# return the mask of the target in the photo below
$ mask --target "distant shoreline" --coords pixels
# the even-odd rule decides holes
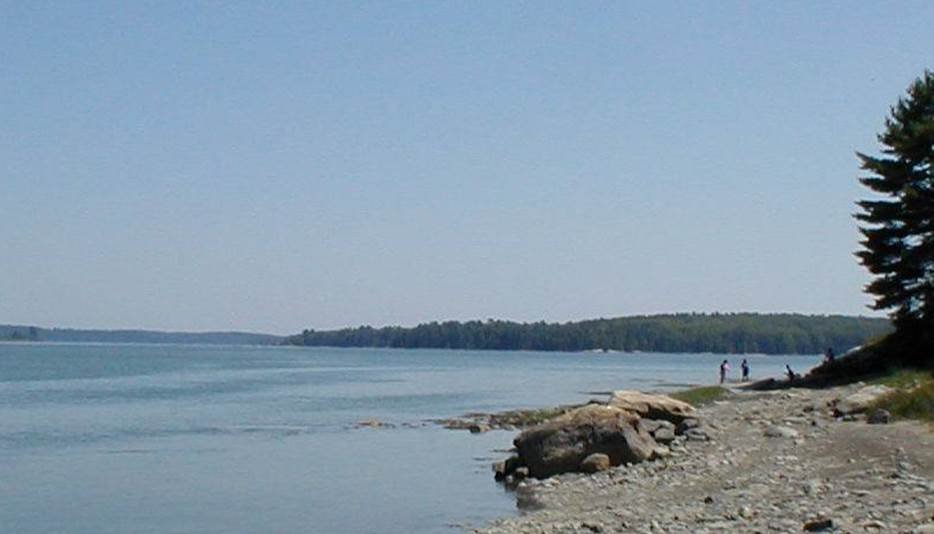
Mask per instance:
[[[39,342],[88,343],[128,343],[173,344],[236,345],[281,345],[286,336],[246,332],[176,332],[134,329],[113,330],[93,329],[50,328],[25,325],[0,325],[0,342],[12,342],[35,343]]]

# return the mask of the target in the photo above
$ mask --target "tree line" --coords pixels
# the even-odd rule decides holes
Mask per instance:
[[[378,328],[367,326],[326,331],[306,330],[285,340],[289,344],[303,346],[413,348],[435,348],[481,350],[577,351],[596,350],[703,353],[819,354],[830,348],[839,353],[888,333],[892,327],[887,319],[844,316],[812,316],[797,314],[697,314],[693,313],[612,318],[560,323],[525,323],[497,320],[457,322],[453,321],[424,323],[410,328],[394,326]]]

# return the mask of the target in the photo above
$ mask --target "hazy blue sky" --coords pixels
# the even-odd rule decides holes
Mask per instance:
[[[183,329],[240,329],[281,332],[359,324],[407,324],[436,319],[562,320],[671,311],[785,311],[868,314],[862,288],[869,278],[852,255],[859,237],[851,214],[862,190],[854,150],[873,151],[888,108],[924,68],[934,67],[934,2],[563,2],[385,2],[359,3],[27,2],[0,3],[0,321],[60,326]]]

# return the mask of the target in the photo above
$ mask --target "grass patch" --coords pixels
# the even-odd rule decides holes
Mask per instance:
[[[882,376],[869,380],[868,383],[882,385],[898,389],[910,389],[934,379],[934,373],[929,371],[919,370],[899,369]]]
[[[934,423],[934,379],[929,373],[924,382],[909,388],[900,389],[882,397],[874,404],[874,408],[880,408],[889,411],[894,417],[902,419],[916,419]]]
[[[672,393],[671,397],[688,403],[695,406],[701,406],[730,396],[730,392],[725,388],[718,386],[703,386]]]

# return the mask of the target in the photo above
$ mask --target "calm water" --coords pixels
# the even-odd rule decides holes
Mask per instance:
[[[0,523],[4,532],[31,533],[286,533],[457,533],[456,525],[479,525],[494,517],[516,513],[513,497],[493,482],[489,466],[511,444],[512,431],[472,435],[423,424],[428,419],[485,411],[587,401],[596,392],[622,388],[669,389],[688,384],[715,382],[720,355],[588,354],[142,345],[41,345],[0,343]],[[786,362],[799,372],[818,361],[818,356],[749,357],[754,377],[778,376]],[[373,417],[397,426],[390,429],[354,429],[354,422]],[[740,358],[729,357],[736,374]]]

